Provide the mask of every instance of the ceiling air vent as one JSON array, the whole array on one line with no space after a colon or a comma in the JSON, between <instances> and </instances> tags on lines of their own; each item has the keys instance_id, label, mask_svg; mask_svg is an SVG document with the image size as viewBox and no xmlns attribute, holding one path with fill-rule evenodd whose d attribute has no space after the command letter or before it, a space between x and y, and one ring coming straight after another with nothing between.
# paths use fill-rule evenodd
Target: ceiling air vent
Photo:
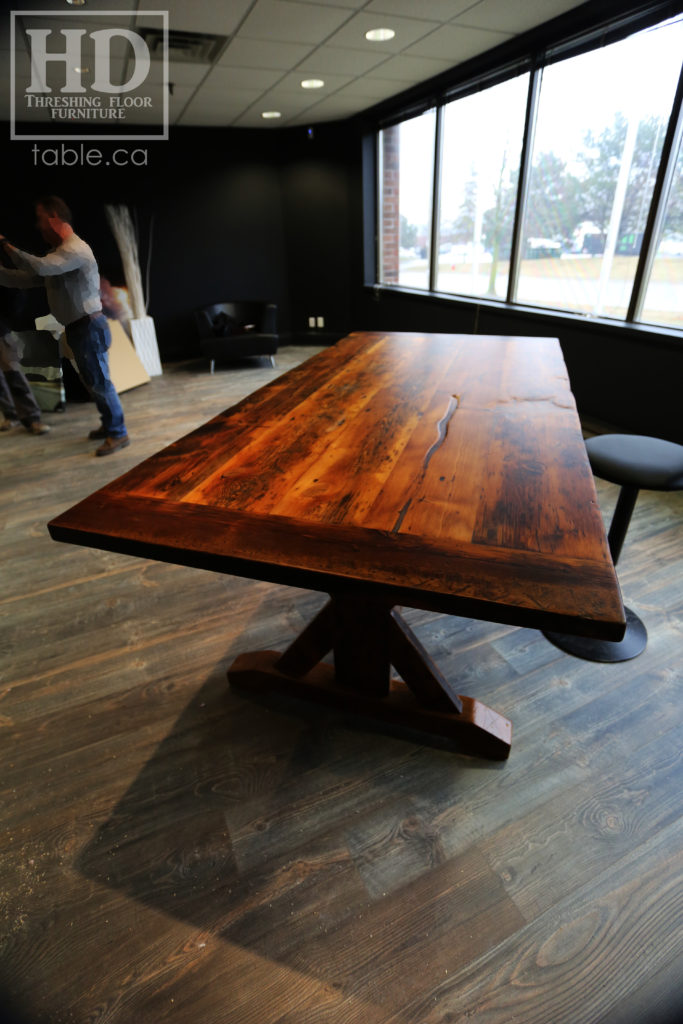
<instances>
[{"instance_id":1,"label":"ceiling air vent","mask_svg":"<svg viewBox=\"0 0 683 1024\"><path fill-rule=\"evenodd\" d=\"M203 64L212 63L218 57L225 45L228 37L209 34L170 30L168 34L168 60L172 61ZM151 58L157 60L162 60L164 56L164 33L160 30L149 28L143 28L139 31L148 46Z\"/></svg>"}]
</instances>

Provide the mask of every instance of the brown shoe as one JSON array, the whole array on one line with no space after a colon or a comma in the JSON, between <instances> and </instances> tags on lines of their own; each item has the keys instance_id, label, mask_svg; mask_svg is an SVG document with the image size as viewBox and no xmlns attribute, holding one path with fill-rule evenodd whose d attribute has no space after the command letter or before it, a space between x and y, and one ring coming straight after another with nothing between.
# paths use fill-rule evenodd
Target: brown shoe
<instances>
[{"instance_id":1,"label":"brown shoe","mask_svg":"<svg viewBox=\"0 0 683 1024\"><path fill-rule=\"evenodd\" d=\"M96 449L96 456L105 456L113 453L129 445L130 441L128 436L126 435L119 438L111 437L107 437L103 444Z\"/></svg>"},{"instance_id":2,"label":"brown shoe","mask_svg":"<svg viewBox=\"0 0 683 1024\"><path fill-rule=\"evenodd\" d=\"M91 430L88 435L89 439L95 440L99 439L103 439L107 437L107 433L104 427L100 426L99 428Z\"/></svg>"},{"instance_id":3,"label":"brown shoe","mask_svg":"<svg viewBox=\"0 0 683 1024\"><path fill-rule=\"evenodd\" d=\"M51 428L39 420L34 420L25 428L31 435L41 435L49 432Z\"/></svg>"},{"instance_id":4,"label":"brown shoe","mask_svg":"<svg viewBox=\"0 0 683 1024\"><path fill-rule=\"evenodd\" d=\"M10 419L4 418L0 423L0 431L5 432L11 431L13 429L18 425L18 421Z\"/></svg>"}]
</instances>

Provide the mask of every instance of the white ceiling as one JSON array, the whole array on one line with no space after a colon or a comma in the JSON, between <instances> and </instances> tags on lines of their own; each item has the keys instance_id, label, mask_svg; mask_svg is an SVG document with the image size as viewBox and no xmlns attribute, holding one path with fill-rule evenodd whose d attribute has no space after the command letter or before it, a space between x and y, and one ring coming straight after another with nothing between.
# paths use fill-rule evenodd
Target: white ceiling
<instances>
[{"instance_id":1,"label":"white ceiling","mask_svg":"<svg viewBox=\"0 0 683 1024\"><path fill-rule=\"evenodd\" d=\"M314 0L88 0L82 8L70 6L65 0L16 1L11 4L13 11L46 11L44 18L31 17L30 27L83 27L90 32L94 20L78 17L81 12L103 12L97 20L97 28L126 26L131 29L160 25L150 12L169 11L169 30L208 33L229 37L226 45L213 64L170 61L169 80L173 84L169 113L171 125L265 127L309 124L349 117L579 5L578 0ZM10 18L4 14L0 28L0 56L3 72L0 117L10 118ZM18 20L15 36L15 82L20 89L30 83L30 61ZM114 46L112 80L126 81L125 42L119 53ZM385 43L368 43L364 34L372 28L393 28L396 37ZM162 90L162 63L153 62L153 89ZM322 89L303 90L301 80L312 77L325 80ZM281 111L280 119L265 121L260 115L267 110ZM46 115L38 109L30 114L36 120L46 120ZM104 12L122 12L108 21Z\"/></svg>"}]
</instances>

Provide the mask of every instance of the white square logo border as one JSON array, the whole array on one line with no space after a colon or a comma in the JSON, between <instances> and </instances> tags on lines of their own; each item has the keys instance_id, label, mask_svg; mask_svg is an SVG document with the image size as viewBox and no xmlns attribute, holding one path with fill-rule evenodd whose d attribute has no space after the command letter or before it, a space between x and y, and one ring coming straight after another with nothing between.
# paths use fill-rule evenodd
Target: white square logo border
<instances>
[{"instance_id":1,"label":"white square logo border","mask_svg":"<svg viewBox=\"0 0 683 1024\"><path fill-rule=\"evenodd\" d=\"M168 50L169 16L167 11L156 10L126 11L87 11L83 10L58 12L53 9L49 11L39 10L10 11L10 137L12 141L38 142L43 141L79 141L85 143L99 141L118 142L169 141L169 83ZM147 16L161 19L163 30L163 79L162 83L163 111L161 130L153 134L119 134L112 132L105 134L16 134L16 18L39 17L48 17L53 20L72 18L80 19L85 17L98 18L123 18L126 14L138 17Z\"/></svg>"}]
</instances>

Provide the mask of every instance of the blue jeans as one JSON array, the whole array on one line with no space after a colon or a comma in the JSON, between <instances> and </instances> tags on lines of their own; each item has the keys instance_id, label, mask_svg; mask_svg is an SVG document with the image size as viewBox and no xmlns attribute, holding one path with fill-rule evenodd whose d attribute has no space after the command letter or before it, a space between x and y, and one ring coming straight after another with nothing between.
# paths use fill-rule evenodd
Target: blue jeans
<instances>
[{"instance_id":1,"label":"blue jeans","mask_svg":"<svg viewBox=\"0 0 683 1024\"><path fill-rule=\"evenodd\" d=\"M79 373L86 387L92 396L101 418L103 428L108 436L118 438L126 436L123 410L118 395L110 378L107 353L111 343L111 335L105 315L99 315L92 319L83 320L66 328L66 339L73 353Z\"/></svg>"},{"instance_id":2,"label":"blue jeans","mask_svg":"<svg viewBox=\"0 0 683 1024\"><path fill-rule=\"evenodd\" d=\"M0 410L8 420L19 420L26 428L33 422L40 422L41 412L25 375L20 361L23 344L15 334L9 332L0 338Z\"/></svg>"}]
</instances>

